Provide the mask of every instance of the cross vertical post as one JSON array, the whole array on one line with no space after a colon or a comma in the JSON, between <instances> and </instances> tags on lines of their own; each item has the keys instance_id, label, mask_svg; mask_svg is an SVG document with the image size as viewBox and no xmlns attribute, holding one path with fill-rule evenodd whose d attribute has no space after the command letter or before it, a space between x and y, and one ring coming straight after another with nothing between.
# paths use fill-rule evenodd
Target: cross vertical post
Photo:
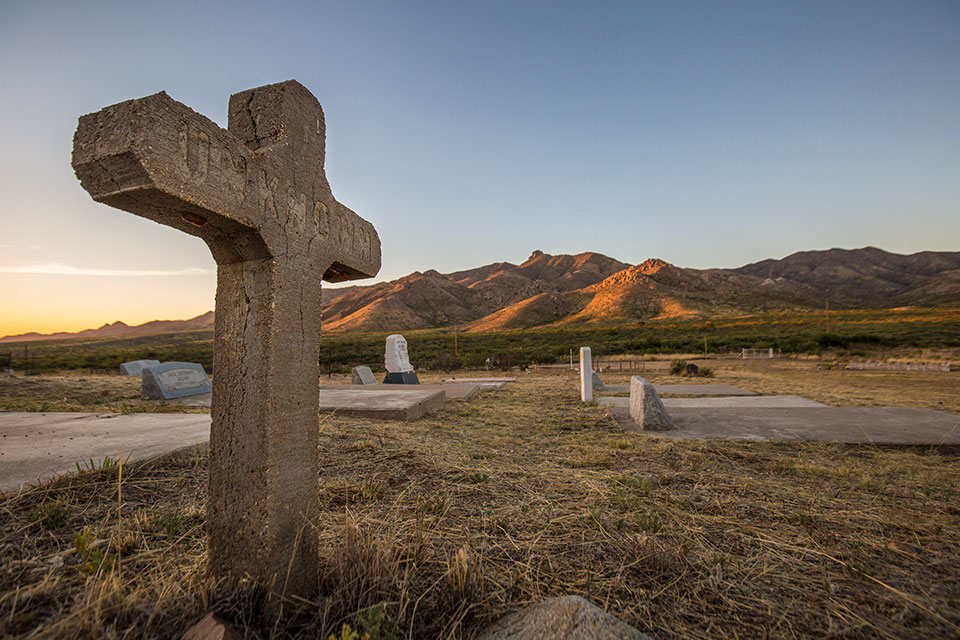
<instances>
[{"instance_id":1,"label":"cross vertical post","mask_svg":"<svg viewBox=\"0 0 960 640\"><path fill-rule=\"evenodd\" d=\"M334 282L375 276L380 266L380 242L373 225L334 199L324 172L325 124L321 105L306 88L293 80L240 92L230 97L227 131L163 93L120 103L81 117L74 137L73 166L82 185L95 200L203 238L217 263L212 416L207 514L209 573L232 582L250 577L288 595L309 595L317 583L319 343L321 324L321 280Z\"/></svg>"}]
</instances>

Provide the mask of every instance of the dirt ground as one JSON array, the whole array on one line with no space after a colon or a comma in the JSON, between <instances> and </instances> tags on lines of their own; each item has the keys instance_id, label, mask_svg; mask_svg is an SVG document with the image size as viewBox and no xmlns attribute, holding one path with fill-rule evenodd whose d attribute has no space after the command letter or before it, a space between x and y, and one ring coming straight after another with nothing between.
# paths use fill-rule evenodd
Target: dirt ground
<instances>
[{"instance_id":1,"label":"dirt ground","mask_svg":"<svg viewBox=\"0 0 960 640\"><path fill-rule=\"evenodd\" d=\"M502 614L544 597L579 594L655 638L956 638L960 633L960 451L949 448L903 448L795 442L683 442L620 431L601 407L578 403L576 373L563 369L517 374L518 381L410 423L321 416L321 573L315 600L269 608L257 587L227 592L203 577L206 456L198 454L149 468L101 468L70 476L0 501L0 635L23 637L175 638L208 610L215 610L253 638L351 638L344 625L375 638L470 638ZM814 362L775 361L709 361L718 381L766 393L792 393L831 404L924 406L960 414L960 373L818 371ZM137 381L116 376L47 376L0 379L0 407L69 406L76 410L136 410ZM607 373L605 383L625 383L629 374ZM650 374L655 381L678 382L662 373ZM424 383L448 377L426 373Z\"/></svg>"}]
</instances>

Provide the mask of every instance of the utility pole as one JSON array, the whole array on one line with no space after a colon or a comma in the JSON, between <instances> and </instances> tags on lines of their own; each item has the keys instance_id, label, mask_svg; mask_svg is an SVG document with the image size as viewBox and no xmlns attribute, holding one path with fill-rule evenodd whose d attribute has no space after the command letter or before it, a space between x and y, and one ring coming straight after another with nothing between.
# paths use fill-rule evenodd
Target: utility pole
<instances>
[{"instance_id":1,"label":"utility pole","mask_svg":"<svg viewBox=\"0 0 960 640\"><path fill-rule=\"evenodd\" d=\"M708 351L707 337L705 336L703 337L704 343L704 354L707 355Z\"/></svg>"},{"instance_id":2,"label":"utility pole","mask_svg":"<svg viewBox=\"0 0 960 640\"><path fill-rule=\"evenodd\" d=\"M458 357L458 330L455 326L455 332L454 336L455 340L454 339L455 345L455 356Z\"/></svg>"},{"instance_id":3,"label":"utility pole","mask_svg":"<svg viewBox=\"0 0 960 640\"><path fill-rule=\"evenodd\" d=\"M826 302L826 333L828 334L830 333L829 314L829 299L827 299Z\"/></svg>"}]
</instances>

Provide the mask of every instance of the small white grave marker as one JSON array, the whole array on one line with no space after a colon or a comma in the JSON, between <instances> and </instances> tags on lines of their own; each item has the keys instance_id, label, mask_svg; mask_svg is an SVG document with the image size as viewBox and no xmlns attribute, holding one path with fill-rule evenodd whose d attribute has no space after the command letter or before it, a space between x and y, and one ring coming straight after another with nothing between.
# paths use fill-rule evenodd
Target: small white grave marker
<instances>
[{"instance_id":1,"label":"small white grave marker","mask_svg":"<svg viewBox=\"0 0 960 640\"><path fill-rule=\"evenodd\" d=\"M581 398L584 403L588 403L593 401L593 379L591 347L581 347L580 352L580 370Z\"/></svg>"}]
</instances>

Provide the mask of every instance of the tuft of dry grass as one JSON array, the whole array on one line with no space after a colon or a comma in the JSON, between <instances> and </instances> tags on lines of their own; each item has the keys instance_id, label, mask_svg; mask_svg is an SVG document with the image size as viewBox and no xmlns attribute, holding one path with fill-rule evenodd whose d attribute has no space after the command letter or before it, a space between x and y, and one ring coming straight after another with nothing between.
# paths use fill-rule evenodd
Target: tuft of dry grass
<instances>
[{"instance_id":1,"label":"tuft of dry grass","mask_svg":"<svg viewBox=\"0 0 960 640\"><path fill-rule=\"evenodd\" d=\"M214 610L253 638L348 637L346 627L374 638L471 638L493 620L532 601L559 595L580 595L657 638L953 638L960 634L960 456L956 448L897 448L805 442L681 441L620 431L600 407L579 404L574 372L521 374L518 383L473 397L413 423L335 417L321 421L321 572L317 597L273 607L260 584L228 592L204 577L205 456L173 461L149 468L107 469L66 477L0 501L0 635L27 637L175 638L208 610ZM718 382L779 385L789 393L811 381L795 371L757 371L715 365Z\"/></svg>"}]
</instances>

